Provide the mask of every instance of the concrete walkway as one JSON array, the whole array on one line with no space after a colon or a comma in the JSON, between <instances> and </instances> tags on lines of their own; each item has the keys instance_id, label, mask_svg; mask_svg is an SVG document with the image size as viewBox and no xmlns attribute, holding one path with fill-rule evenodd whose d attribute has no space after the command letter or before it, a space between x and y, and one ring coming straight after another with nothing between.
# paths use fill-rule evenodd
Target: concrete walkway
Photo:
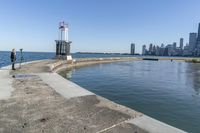
<instances>
[{"instance_id":1,"label":"concrete walkway","mask_svg":"<svg viewBox=\"0 0 200 133\"><path fill-rule=\"evenodd\" d=\"M12 91L14 90L12 86L13 79L9 74L9 70L5 69L4 70L0 70L0 100L9 98L10 96Z\"/></svg>"},{"instance_id":2,"label":"concrete walkway","mask_svg":"<svg viewBox=\"0 0 200 133\"><path fill-rule=\"evenodd\" d=\"M0 95L0 132L7 133L44 133L85 133L136 133L183 133L184 131L175 128L128 108L96 95L77 85L63 78L56 73L52 73L48 66L56 61L44 61L26 64L19 70L14 71L4 70L0 70L0 93L4 95ZM11 78L13 74L16 78Z\"/></svg>"}]
</instances>

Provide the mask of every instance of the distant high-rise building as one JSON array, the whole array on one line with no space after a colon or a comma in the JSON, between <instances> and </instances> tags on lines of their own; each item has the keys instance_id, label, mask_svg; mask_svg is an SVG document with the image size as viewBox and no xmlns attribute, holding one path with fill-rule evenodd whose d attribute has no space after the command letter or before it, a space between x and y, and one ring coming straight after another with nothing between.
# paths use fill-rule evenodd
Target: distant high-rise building
<instances>
[{"instance_id":1,"label":"distant high-rise building","mask_svg":"<svg viewBox=\"0 0 200 133\"><path fill-rule=\"evenodd\" d=\"M191 56L192 54L189 50L189 44L185 44L187 45L185 47L184 45L183 56Z\"/></svg>"},{"instance_id":2,"label":"distant high-rise building","mask_svg":"<svg viewBox=\"0 0 200 133\"><path fill-rule=\"evenodd\" d=\"M167 51L165 52L166 47L165 49L165 47L160 47L159 50L159 55L162 56L166 55L166 56L168 55L164 53L168 53Z\"/></svg>"},{"instance_id":3,"label":"distant high-rise building","mask_svg":"<svg viewBox=\"0 0 200 133\"><path fill-rule=\"evenodd\" d=\"M146 55L146 45L143 45L142 48L142 55Z\"/></svg>"},{"instance_id":4,"label":"distant high-rise building","mask_svg":"<svg viewBox=\"0 0 200 133\"><path fill-rule=\"evenodd\" d=\"M197 43L197 48L200 48L200 22L199 24L198 31L197 40L196 45Z\"/></svg>"},{"instance_id":5,"label":"distant high-rise building","mask_svg":"<svg viewBox=\"0 0 200 133\"><path fill-rule=\"evenodd\" d=\"M199 22L198 31L198 32L196 44L197 51L196 52L197 56L200 56L200 24Z\"/></svg>"},{"instance_id":6,"label":"distant high-rise building","mask_svg":"<svg viewBox=\"0 0 200 133\"><path fill-rule=\"evenodd\" d=\"M197 37L197 33L190 33L189 36L189 49L191 52L195 50L196 46Z\"/></svg>"},{"instance_id":7,"label":"distant high-rise building","mask_svg":"<svg viewBox=\"0 0 200 133\"><path fill-rule=\"evenodd\" d=\"M158 46L156 46L156 51L155 55L157 55L157 57L160 53L160 47Z\"/></svg>"},{"instance_id":8,"label":"distant high-rise building","mask_svg":"<svg viewBox=\"0 0 200 133\"><path fill-rule=\"evenodd\" d=\"M173 45L173 50L176 50L176 42L174 42Z\"/></svg>"},{"instance_id":9,"label":"distant high-rise building","mask_svg":"<svg viewBox=\"0 0 200 133\"><path fill-rule=\"evenodd\" d=\"M183 49L183 43L184 39L182 38L180 38L180 49Z\"/></svg>"},{"instance_id":10,"label":"distant high-rise building","mask_svg":"<svg viewBox=\"0 0 200 133\"><path fill-rule=\"evenodd\" d=\"M165 48L162 49L164 49L163 56L169 56L168 47L167 45Z\"/></svg>"},{"instance_id":11,"label":"distant high-rise building","mask_svg":"<svg viewBox=\"0 0 200 133\"><path fill-rule=\"evenodd\" d=\"M131 49L130 54L134 55L135 53L135 44L133 43L131 43Z\"/></svg>"},{"instance_id":12,"label":"distant high-rise building","mask_svg":"<svg viewBox=\"0 0 200 133\"><path fill-rule=\"evenodd\" d=\"M150 53L150 56L153 51L153 44L150 44L149 47L149 55Z\"/></svg>"},{"instance_id":13,"label":"distant high-rise building","mask_svg":"<svg viewBox=\"0 0 200 133\"><path fill-rule=\"evenodd\" d=\"M173 54L174 49L174 45L170 44L169 44L165 47L167 48L168 56L172 56Z\"/></svg>"},{"instance_id":14,"label":"distant high-rise building","mask_svg":"<svg viewBox=\"0 0 200 133\"><path fill-rule=\"evenodd\" d=\"M164 44L162 42L161 47L162 48L164 48Z\"/></svg>"},{"instance_id":15,"label":"distant high-rise building","mask_svg":"<svg viewBox=\"0 0 200 133\"><path fill-rule=\"evenodd\" d=\"M154 44L153 47L151 55L155 55L156 53L156 46Z\"/></svg>"}]
</instances>

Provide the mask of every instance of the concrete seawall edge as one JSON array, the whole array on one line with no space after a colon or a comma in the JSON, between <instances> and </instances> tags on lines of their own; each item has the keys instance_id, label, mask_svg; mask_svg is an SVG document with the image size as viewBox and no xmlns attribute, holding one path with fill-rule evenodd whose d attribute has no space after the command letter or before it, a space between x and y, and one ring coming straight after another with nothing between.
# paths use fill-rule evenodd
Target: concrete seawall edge
<instances>
[{"instance_id":1,"label":"concrete seawall edge","mask_svg":"<svg viewBox=\"0 0 200 133\"><path fill-rule=\"evenodd\" d=\"M124 122L132 124L140 128L146 132L153 133L185 133L185 131L179 129L162 122L150 117L143 114L142 113L139 117L135 118L126 121ZM67 63L59 63L59 65L55 64L51 65L50 68L50 69L56 73L57 72L59 72L67 68L66 66L64 67L63 65L67 65ZM127 60L109 61L111 62L126 61L130 61L134 59L131 59ZM89 65L97 64L98 63L103 63L101 62L96 62L94 63L89 63ZM87 90L81 87L80 86L80 90L83 89L84 91L88 92ZM126 108L131 110L133 110L124 106L122 107ZM112 102L109 100L107 100L107 102ZM88 65L84 64L82 65L86 66ZM105 63L110 63L108 62L102 62ZM68 81L66 82L72 82L70 81L66 80ZM73 83L76 87L77 85ZM69 66L72 67L74 66ZM55 67L56 69L53 68ZM121 104L120 106L122 106Z\"/></svg>"},{"instance_id":2,"label":"concrete seawall edge","mask_svg":"<svg viewBox=\"0 0 200 133\"><path fill-rule=\"evenodd\" d=\"M95 114L98 112L93 112L92 116L96 116L98 118L102 118L106 120L101 122L105 124L103 127L97 130L93 126L91 132L107 133L108 132L122 132L127 133L131 132L144 133L185 133L185 131L179 129L159 121L127 107L120 105L100 96L97 95L64 78L57 73L67 68L71 68L77 66L84 66L101 63L105 63L123 61L138 60L133 58L129 59L122 60L118 59L114 59L104 61L101 57L100 59L95 61L87 60L74 63L69 65L66 61L44 60L36 61L24 63L23 66L30 66L35 63L39 63L35 66L45 65L44 68L48 70L43 72L43 69L39 71L34 72L30 71L31 69L27 72L25 71L26 74L36 75L39 76L42 81L49 86L59 94L63 97L68 100L74 99L75 101L77 98L79 103L82 99L87 101L85 104L87 104L88 108L93 109L98 111L98 107L99 108L104 110L103 116L102 113ZM15 74L20 74L21 70L19 73L13 73L9 70L10 66L7 66L0 70L1 75L0 76L0 94L2 91L3 96L0 95L0 99L9 99L10 96L14 89L12 85L13 80L12 75ZM97 100L98 102L91 106L88 102L92 102ZM114 120L115 117L120 119ZM42 63L48 61L50 63ZM109 123L106 127L105 123ZM80 108L81 111L85 109Z\"/></svg>"}]
</instances>

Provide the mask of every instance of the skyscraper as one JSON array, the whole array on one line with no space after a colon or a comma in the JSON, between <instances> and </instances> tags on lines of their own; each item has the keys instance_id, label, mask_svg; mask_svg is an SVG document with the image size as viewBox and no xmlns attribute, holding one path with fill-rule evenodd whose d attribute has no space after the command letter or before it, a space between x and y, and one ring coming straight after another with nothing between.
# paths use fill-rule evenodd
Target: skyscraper
<instances>
[{"instance_id":1,"label":"skyscraper","mask_svg":"<svg viewBox=\"0 0 200 133\"><path fill-rule=\"evenodd\" d=\"M153 51L153 46L152 42L149 46L149 54L151 55Z\"/></svg>"},{"instance_id":2,"label":"skyscraper","mask_svg":"<svg viewBox=\"0 0 200 133\"><path fill-rule=\"evenodd\" d=\"M162 48L164 48L164 44L162 42L161 47Z\"/></svg>"},{"instance_id":3,"label":"skyscraper","mask_svg":"<svg viewBox=\"0 0 200 133\"><path fill-rule=\"evenodd\" d=\"M131 43L131 49L130 54L134 55L135 53L135 44L133 43Z\"/></svg>"},{"instance_id":4,"label":"skyscraper","mask_svg":"<svg viewBox=\"0 0 200 133\"><path fill-rule=\"evenodd\" d=\"M197 36L197 33L190 33L189 36L189 49L192 53L195 49L196 47Z\"/></svg>"},{"instance_id":5,"label":"skyscraper","mask_svg":"<svg viewBox=\"0 0 200 133\"><path fill-rule=\"evenodd\" d=\"M200 22L199 24L198 30L197 43L197 47L200 48Z\"/></svg>"},{"instance_id":6,"label":"skyscraper","mask_svg":"<svg viewBox=\"0 0 200 133\"><path fill-rule=\"evenodd\" d=\"M183 49L183 43L184 39L182 38L180 38L180 49Z\"/></svg>"},{"instance_id":7,"label":"skyscraper","mask_svg":"<svg viewBox=\"0 0 200 133\"><path fill-rule=\"evenodd\" d=\"M173 51L175 44L173 45L174 44L169 44L166 46L167 52L167 56L172 56L173 55Z\"/></svg>"},{"instance_id":8,"label":"skyscraper","mask_svg":"<svg viewBox=\"0 0 200 133\"><path fill-rule=\"evenodd\" d=\"M198 32L196 44L197 50L197 56L200 56L200 24L199 22Z\"/></svg>"},{"instance_id":9,"label":"skyscraper","mask_svg":"<svg viewBox=\"0 0 200 133\"><path fill-rule=\"evenodd\" d=\"M176 42L174 42L173 45L173 50L176 50Z\"/></svg>"},{"instance_id":10,"label":"skyscraper","mask_svg":"<svg viewBox=\"0 0 200 133\"><path fill-rule=\"evenodd\" d=\"M146 45L143 45L142 48L142 55L146 55Z\"/></svg>"},{"instance_id":11,"label":"skyscraper","mask_svg":"<svg viewBox=\"0 0 200 133\"><path fill-rule=\"evenodd\" d=\"M150 54L155 55L156 53L156 47L157 46L153 45L152 53Z\"/></svg>"},{"instance_id":12,"label":"skyscraper","mask_svg":"<svg viewBox=\"0 0 200 133\"><path fill-rule=\"evenodd\" d=\"M160 53L160 47L158 46L156 46L156 51L155 55L158 56Z\"/></svg>"}]
</instances>

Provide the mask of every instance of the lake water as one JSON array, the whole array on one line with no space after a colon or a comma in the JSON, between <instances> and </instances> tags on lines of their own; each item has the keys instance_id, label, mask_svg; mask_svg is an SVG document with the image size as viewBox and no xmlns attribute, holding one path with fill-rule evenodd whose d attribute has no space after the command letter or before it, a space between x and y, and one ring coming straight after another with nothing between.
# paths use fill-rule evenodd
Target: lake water
<instances>
[{"instance_id":1,"label":"lake water","mask_svg":"<svg viewBox=\"0 0 200 133\"><path fill-rule=\"evenodd\" d=\"M188 132L195 133L200 133L200 64L187 63L183 62L172 61L133 61L129 62L123 62L103 64L96 65L74 69L70 71L66 72L62 72L62 76L67 78L81 86L99 95L143 113L161 121L165 122L171 125L184 130Z\"/></svg>"},{"instance_id":2,"label":"lake water","mask_svg":"<svg viewBox=\"0 0 200 133\"><path fill-rule=\"evenodd\" d=\"M47 59L51 59L55 58L55 53L51 52L22 52L22 54L19 52L17 52L17 61L15 62L19 63L21 61L21 57L23 57L23 62L25 62L37 60ZM128 55L112 54L86 54L76 53L72 53L72 57L75 58L98 58L115 57L127 57L131 55ZM8 51L0 51L0 67L6 66L11 64L10 59L10 52Z\"/></svg>"}]
</instances>

